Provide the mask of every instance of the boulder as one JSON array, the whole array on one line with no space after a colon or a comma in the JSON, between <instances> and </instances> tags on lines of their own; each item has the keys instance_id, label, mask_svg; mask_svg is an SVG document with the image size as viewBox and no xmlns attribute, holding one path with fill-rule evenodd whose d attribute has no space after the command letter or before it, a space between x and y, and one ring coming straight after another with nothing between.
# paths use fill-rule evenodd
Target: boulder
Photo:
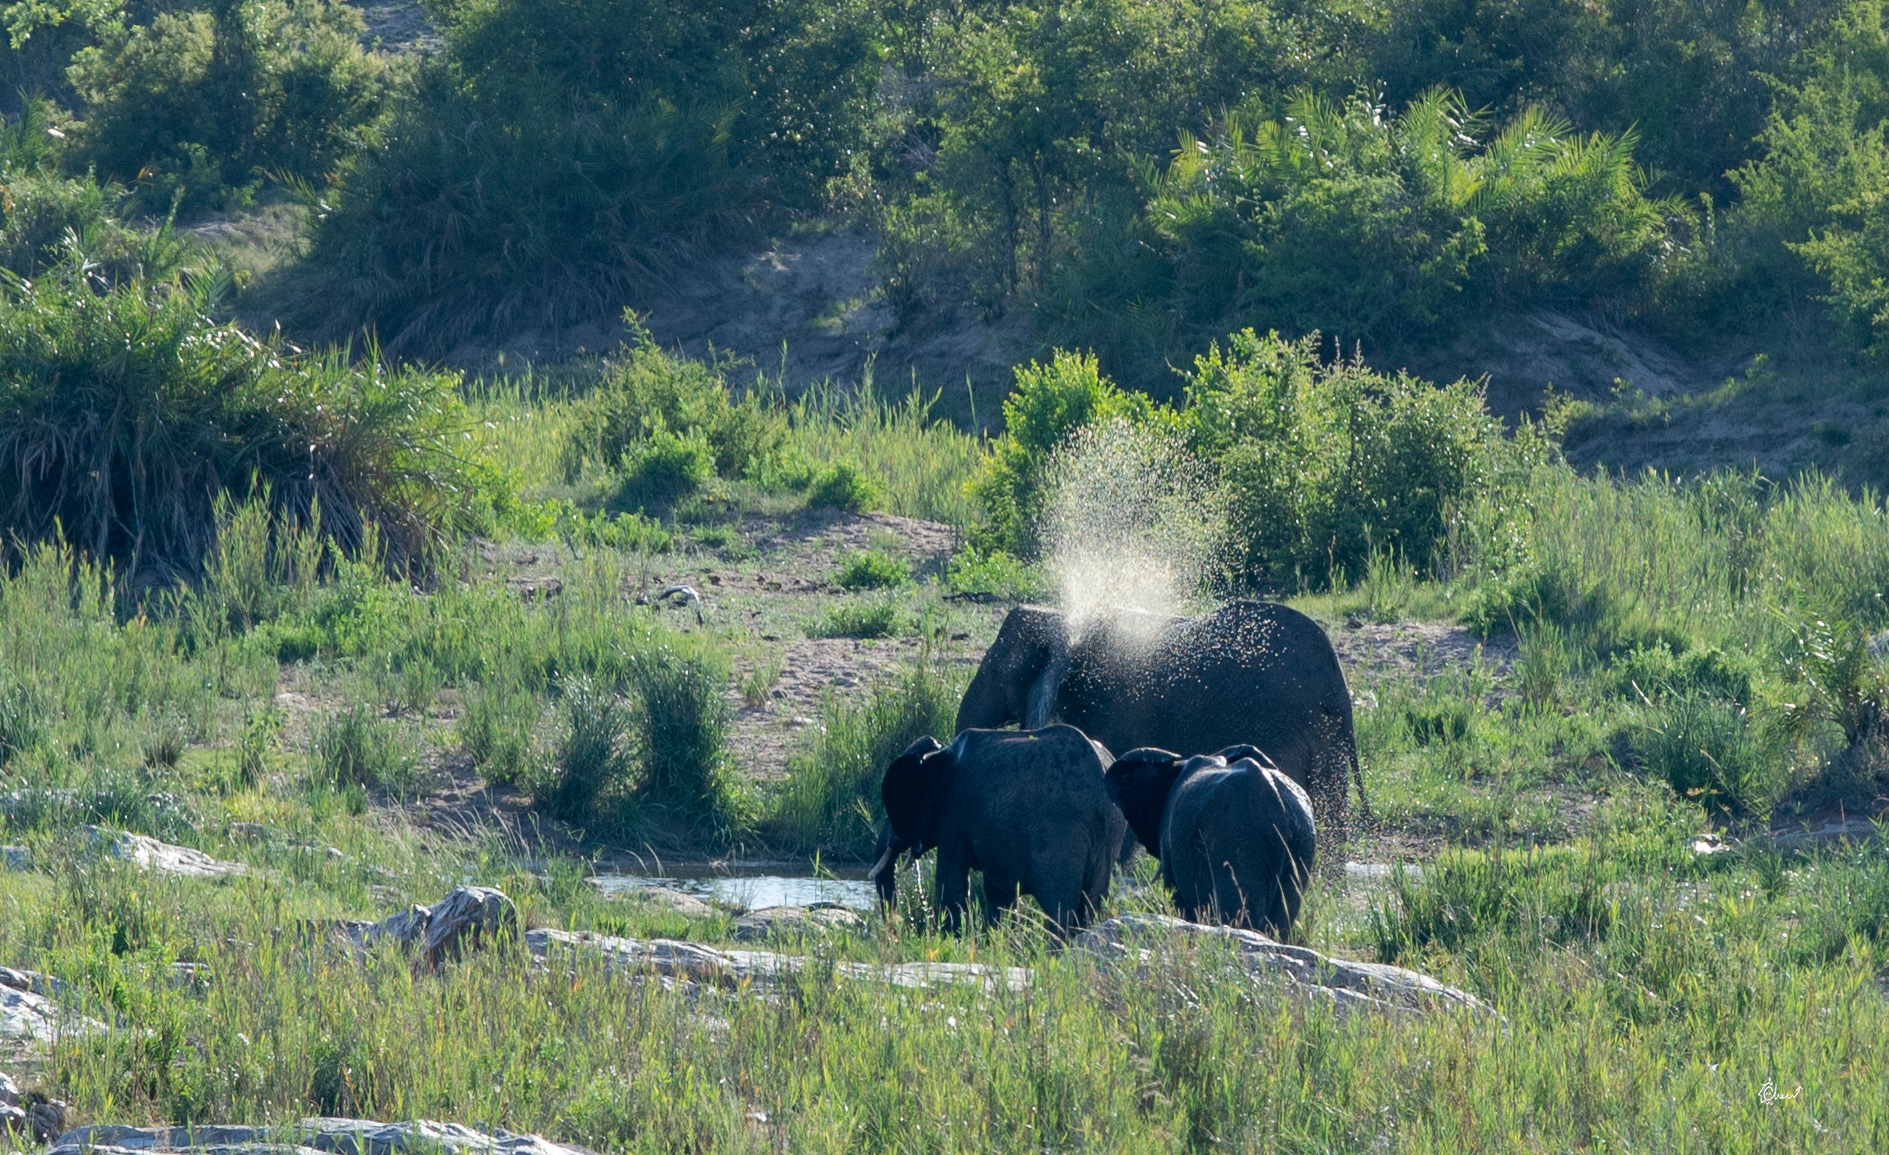
<instances>
[{"instance_id":1,"label":"boulder","mask_svg":"<svg viewBox=\"0 0 1889 1155\"><path fill-rule=\"evenodd\" d=\"M1849 841L1864 842L1878 838L1878 828L1875 820L1863 814L1835 814L1822 816L1815 820L1776 829L1772 833L1773 844L1779 851L1790 851Z\"/></svg>"},{"instance_id":2,"label":"boulder","mask_svg":"<svg viewBox=\"0 0 1889 1155\"><path fill-rule=\"evenodd\" d=\"M639 940L543 928L526 932L526 943L539 965L569 964L581 955L600 956L606 969L659 976L666 979L733 988L751 984L768 985L800 972L815 962L805 957L752 950L728 950L668 939ZM880 982L913 989L966 985L992 991L1000 987L1014 992L1028 988L1033 977L1027 968L965 963L922 962L887 964L837 961L829 963L836 977L850 980Z\"/></svg>"},{"instance_id":3,"label":"boulder","mask_svg":"<svg viewBox=\"0 0 1889 1155\"><path fill-rule=\"evenodd\" d=\"M309 924L311 929L326 926L336 930L363 949L370 949L388 940L421 950L421 962L428 971L436 971L446 962L468 950L496 944L506 938L516 939L520 924L515 904L502 892L492 888L465 886L456 888L431 907L416 905L377 922L349 921Z\"/></svg>"},{"instance_id":4,"label":"boulder","mask_svg":"<svg viewBox=\"0 0 1889 1155\"><path fill-rule=\"evenodd\" d=\"M1135 915L1113 918L1079 935L1074 945L1107 960L1132 960L1144 968L1154 960L1157 949L1172 943L1224 942L1232 947L1242 968L1252 975L1280 980L1329 1000L1342 1010L1439 1009L1494 1013L1478 997L1419 973L1388 965L1337 959L1306 948L1286 945L1251 930L1191 923L1171 916Z\"/></svg>"},{"instance_id":5,"label":"boulder","mask_svg":"<svg viewBox=\"0 0 1889 1155\"><path fill-rule=\"evenodd\" d=\"M4 869L8 872L19 872L31 870L32 865L32 855L29 847L19 846L0 846L0 859L4 864Z\"/></svg>"},{"instance_id":6,"label":"boulder","mask_svg":"<svg viewBox=\"0 0 1889 1155\"><path fill-rule=\"evenodd\" d=\"M638 900L669 909L689 917L707 917L713 914L713 908L698 897L667 887L646 887L630 892L630 896Z\"/></svg>"},{"instance_id":7,"label":"boulder","mask_svg":"<svg viewBox=\"0 0 1889 1155\"><path fill-rule=\"evenodd\" d=\"M787 905L763 908L749 912L737 920L734 926L734 937L739 941L752 941L766 938L778 932L801 933L817 933L830 930L861 930L866 921L856 912L840 904L823 902L804 906Z\"/></svg>"},{"instance_id":8,"label":"boulder","mask_svg":"<svg viewBox=\"0 0 1889 1155\"><path fill-rule=\"evenodd\" d=\"M54 999L68 988L62 981L34 972L0 967L0 1037L37 1042L51 1041L60 1031L71 1033L104 1029L103 1025L81 1015L63 1013Z\"/></svg>"},{"instance_id":9,"label":"boulder","mask_svg":"<svg viewBox=\"0 0 1889 1155\"><path fill-rule=\"evenodd\" d=\"M68 1112L65 1104L35 1092L22 1092L12 1078L0 1071L0 1132L10 1131L17 1135L30 1137L36 1143L49 1142L64 1131Z\"/></svg>"},{"instance_id":10,"label":"boulder","mask_svg":"<svg viewBox=\"0 0 1889 1155\"><path fill-rule=\"evenodd\" d=\"M195 1155L592 1155L584 1148L554 1143L535 1135L476 1130L460 1124L422 1120L392 1124L369 1120L312 1118L295 1125L275 1127L215 1125L145 1128L115 1125L87 1126L64 1133L52 1145L46 1155L129 1155L156 1152L186 1152Z\"/></svg>"},{"instance_id":11,"label":"boulder","mask_svg":"<svg viewBox=\"0 0 1889 1155\"><path fill-rule=\"evenodd\" d=\"M209 878L246 874L249 870L245 864L221 861L195 849L169 844L147 836L88 825L85 830L98 850L107 856L133 863L142 869L175 876Z\"/></svg>"}]
</instances>

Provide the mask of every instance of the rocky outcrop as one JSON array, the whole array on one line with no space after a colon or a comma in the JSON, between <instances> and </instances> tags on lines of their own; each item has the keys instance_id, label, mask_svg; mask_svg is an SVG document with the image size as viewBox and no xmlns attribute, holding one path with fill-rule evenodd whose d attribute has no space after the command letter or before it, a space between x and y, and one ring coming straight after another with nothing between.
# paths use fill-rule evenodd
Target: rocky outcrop
<instances>
[{"instance_id":1,"label":"rocky outcrop","mask_svg":"<svg viewBox=\"0 0 1889 1155\"><path fill-rule=\"evenodd\" d=\"M147 836L93 826L84 827L96 849L104 855L131 863L142 869L172 876L210 878L247 874L249 869L245 864L219 860L197 850L163 842Z\"/></svg>"},{"instance_id":2,"label":"rocky outcrop","mask_svg":"<svg viewBox=\"0 0 1889 1155\"><path fill-rule=\"evenodd\" d=\"M81 1015L62 1012L55 998L60 997L66 985L61 981L35 972L0 967L0 1037L37 1043L50 1041L60 1032L87 1032L102 1028L102 1024Z\"/></svg>"},{"instance_id":3,"label":"rocky outcrop","mask_svg":"<svg viewBox=\"0 0 1889 1155\"><path fill-rule=\"evenodd\" d=\"M816 960L766 951L722 949L667 939L638 940L550 929L529 930L525 939L535 959L543 965L569 965L586 953L601 956L607 968L709 986L735 988L750 984L770 984L814 966ZM1033 979L1028 968L991 966L983 964L922 962L887 964L836 961L829 964L837 977L914 988L969 985L985 989L1024 990Z\"/></svg>"},{"instance_id":4,"label":"rocky outcrop","mask_svg":"<svg viewBox=\"0 0 1889 1155\"><path fill-rule=\"evenodd\" d=\"M458 1124L423 1120L391 1124L368 1120L314 1117L288 1127L214 1125L148 1128L114 1125L87 1126L64 1133L52 1145L46 1155L132 1155L136 1153L188 1152L197 1155L473 1155L592 1155L587 1149L550 1142L538 1136L502 1131L483 1132Z\"/></svg>"},{"instance_id":5,"label":"rocky outcrop","mask_svg":"<svg viewBox=\"0 0 1889 1155\"><path fill-rule=\"evenodd\" d=\"M431 907L418 905L376 922L343 920L319 925L332 927L362 949L370 949L389 941L421 949L421 963L428 971L437 971L443 964L469 950L516 940L520 924L516 907L508 896L493 888L467 886L456 888Z\"/></svg>"},{"instance_id":6,"label":"rocky outcrop","mask_svg":"<svg viewBox=\"0 0 1889 1155\"><path fill-rule=\"evenodd\" d=\"M1487 1005L1473 995L1422 974L1398 967L1333 958L1303 947L1289 946L1249 930L1192 923L1170 916L1138 915L1113 918L1079 935L1074 946L1110 961L1132 961L1142 970L1152 964L1160 953L1178 944L1224 943L1232 947L1242 968L1254 976L1282 981L1331 1001L1342 1010L1443 1009L1493 1013Z\"/></svg>"},{"instance_id":7,"label":"rocky outcrop","mask_svg":"<svg viewBox=\"0 0 1889 1155\"><path fill-rule=\"evenodd\" d=\"M856 912L838 903L816 903L806 906L776 906L750 911L734 923L734 936L737 941L757 941L779 934L804 934L838 930L858 931L865 927L865 920Z\"/></svg>"}]
</instances>

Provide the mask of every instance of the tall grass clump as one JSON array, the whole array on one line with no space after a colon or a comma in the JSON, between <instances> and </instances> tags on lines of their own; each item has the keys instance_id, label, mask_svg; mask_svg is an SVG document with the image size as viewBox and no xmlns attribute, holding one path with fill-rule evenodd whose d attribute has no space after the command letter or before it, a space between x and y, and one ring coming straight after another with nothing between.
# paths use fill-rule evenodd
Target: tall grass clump
<instances>
[{"instance_id":1,"label":"tall grass clump","mask_svg":"<svg viewBox=\"0 0 1889 1155\"><path fill-rule=\"evenodd\" d=\"M576 823L599 816L600 805L607 797L621 808L627 801L620 792L626 788L633 765L628 743L626 711L609 687L600 685L588 676L578 675L564 683L562 706L564 728L553 762L553 772L540 801L550 814Z\"/></svg>"},{"instance_id":2,"label":"tall grass clump","mask_svg":"<svg viewBox=\"0 0 1889 1155\"><path fill-rule=\"evenodd\" d=\"M822 726L815 737L789 759L786 782L776 800L769 826L787 845L798 851L866 857L871 853L880 812L879 781L887 764L914 741L927 735L947 739L954 730L957 706L966 678L934 660L927 649L899 674L874 686L865 701L854 704L830 695L822 704Z\"/></svg>"},{"instance_id":3,"label":"tall grass clump","mask_svg":"<svg viewBox=\"0 0 1889 1155\"><path fill-rule=\"evenodd\" d=\"M360 787L397 792L411 785L418 770L417 751L396 723L383 717L378 709L366 703L353 703L315 724L311 733L312 764L321 782L338 787Z\"/></svg>"},{"instance_id":4,"label":"tall grass clump","mask_svg":"<svg viewBox=\"0 0 1889 1155\"><path fill-rule=\"evenodd\" d=\"M741 828L750 820L748 800L737 778L727 745L731 711L725 694L731 673L726 655L718 649L673 638L658 638L632 661L632 681L639 703L636 723L638 752L643 764L639 795L725 837Z\"/></svg>"},{"instance_id":5,"label":"tall grass clump","mask_svg":"<svg viewBox=\"0 0 1889 1155\"><path fill-rule=\"evenodd\" d=\"M12 549L62 533L75 547L116 564L136 583L194 580L216 540L218 494L246 497L264 484L279 509L306 523L319 507L323 531L349 553L361 546L369 524L378 526L392 565L425 570L451 537L469 529L474 486L459 442L465 418L450 378L412 370L389 370L376 361L355 365L341 355L307 356L211 320L188 292L139 284L97 293L74 274L5 285L6 307L0 311L0 528Z\"/></svg>"},{"instance_id":6,"label":"tall grass clump","mask_svg":"<svg viewBox=\"0 0 1889 1155\"><path fill-rule=\"evenodd\" d=\"M790 452L817 467L809 502L849 509L871 507L902 516L961 526L969 525L972 511L963 489L981 455L978 439L932 414L938 396L927 398L916 389L899 402L878 397L869 378L856 390L843 390L827 382L805 390L788 411ZM836 472L849 469L860 481L856 483Z\"/></svg>"}]
</instances>

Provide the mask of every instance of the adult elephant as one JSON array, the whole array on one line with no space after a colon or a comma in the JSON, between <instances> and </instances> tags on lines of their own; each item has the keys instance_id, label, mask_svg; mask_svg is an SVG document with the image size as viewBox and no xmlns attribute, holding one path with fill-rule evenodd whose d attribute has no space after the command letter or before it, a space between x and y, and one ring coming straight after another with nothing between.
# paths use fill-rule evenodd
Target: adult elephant
<instances>
[{"instance_id":1,"label":"adult elephant","mask_svg":"<svg viewBox=\"0 0 1889 1155\"><path fill-rule=\"evenodd\" d=\"M1107 771L1108 784L1138 841L1161 862L1162 875L1184 917L1194 921L1219 921L1284 938L1297 916L1316 853L1316 831L1311 806L1303 789L1252 746L1239 746L1211 755L1181 756L1165 750L1142 748L1123 755Z\"/></svg>"},{"instance_id":2,"label":"adult elephant","mask_svg":"<svg viewBox=\"0 0 1889 1155\"><path fill-rule=\"evenodd\" d=\"M1278 767L1308 792L1327 836L1342 842L1349 827L1347 773L1357 782L1360 802L1366 804L1354 733L1352 703L1342 670L1325 631L1305 615L1282 605L1240 599L1199 618L1167 618L1132 611L1090 623L1073 639L1068 621L1056 610L1022 606L1011 610L961 701L957 728L995 728L1014 722L1033 729L1057 720L1073 725L1114 751L1154 746L1191 756L1248 742L1268 752Z\"/></svg>"},{"instance_id":3,"label":"adult elephant","mask_svg":"<svg viewBox=\"0 0 1889 1155\"><path fill-rule=\"evenodd\" d=\"M1008 908L1021 893L1034 897L1062 933L1084 924L1108 893L1111 872L1126 837L1126 821L1110 795L1104 775L1113 757L1074 727L1058 725L1032 731L972 730L961 732L949 747L927 737L916 742L888 766L880 789L887 818L887 846L871 872L888 901L895 896L894 872L899 855L908 850L916 857L935 847L934 897L948 930L958 930L967 903L969 870L982 870L989 914Z\"/></svg>"}]
</instances>

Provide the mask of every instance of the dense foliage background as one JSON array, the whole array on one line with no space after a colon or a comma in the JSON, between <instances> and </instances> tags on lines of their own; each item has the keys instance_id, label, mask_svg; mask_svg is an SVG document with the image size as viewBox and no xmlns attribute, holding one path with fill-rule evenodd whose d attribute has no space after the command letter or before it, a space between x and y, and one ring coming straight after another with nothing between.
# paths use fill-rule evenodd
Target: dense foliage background
<instances>
[{"instance_id":1,"label":"dense foliage background","mask_svg":"<svg viewBox=\"0 0 1889 1155\"><path fill-rule=\"evenodd\" d=\"M1549 306L1649 328L1684 347L1706 348L1773 323L1780 310L1827 313L1847 348L1873 359L1889 322L1889 253L1880 204L1889 174L1884 132L1889 55L1879 0L1683 4L1672 0L1403 0L1385 5L1183 0L913 0L885 6L842 0L634 0L440 0L425 8L441 39L435 52L383 53L354 9L333 0L20 0L0 6L12 133L30 127L39 169L102 189L90 212L97 220L227 211L288 194L309 206L304 264L280 312L317 340L373 331L389 353L433 358L472 337L608 317L699 252L795 219L842 217L876 236L885 292L905 320L941 307L1029 313L1048 344L1095 349L1103 369L1131 387L1178 393L1169 371L1242 327L1399 349L1436 346L1505 311Z\"/></svg>"}]
</instances>

